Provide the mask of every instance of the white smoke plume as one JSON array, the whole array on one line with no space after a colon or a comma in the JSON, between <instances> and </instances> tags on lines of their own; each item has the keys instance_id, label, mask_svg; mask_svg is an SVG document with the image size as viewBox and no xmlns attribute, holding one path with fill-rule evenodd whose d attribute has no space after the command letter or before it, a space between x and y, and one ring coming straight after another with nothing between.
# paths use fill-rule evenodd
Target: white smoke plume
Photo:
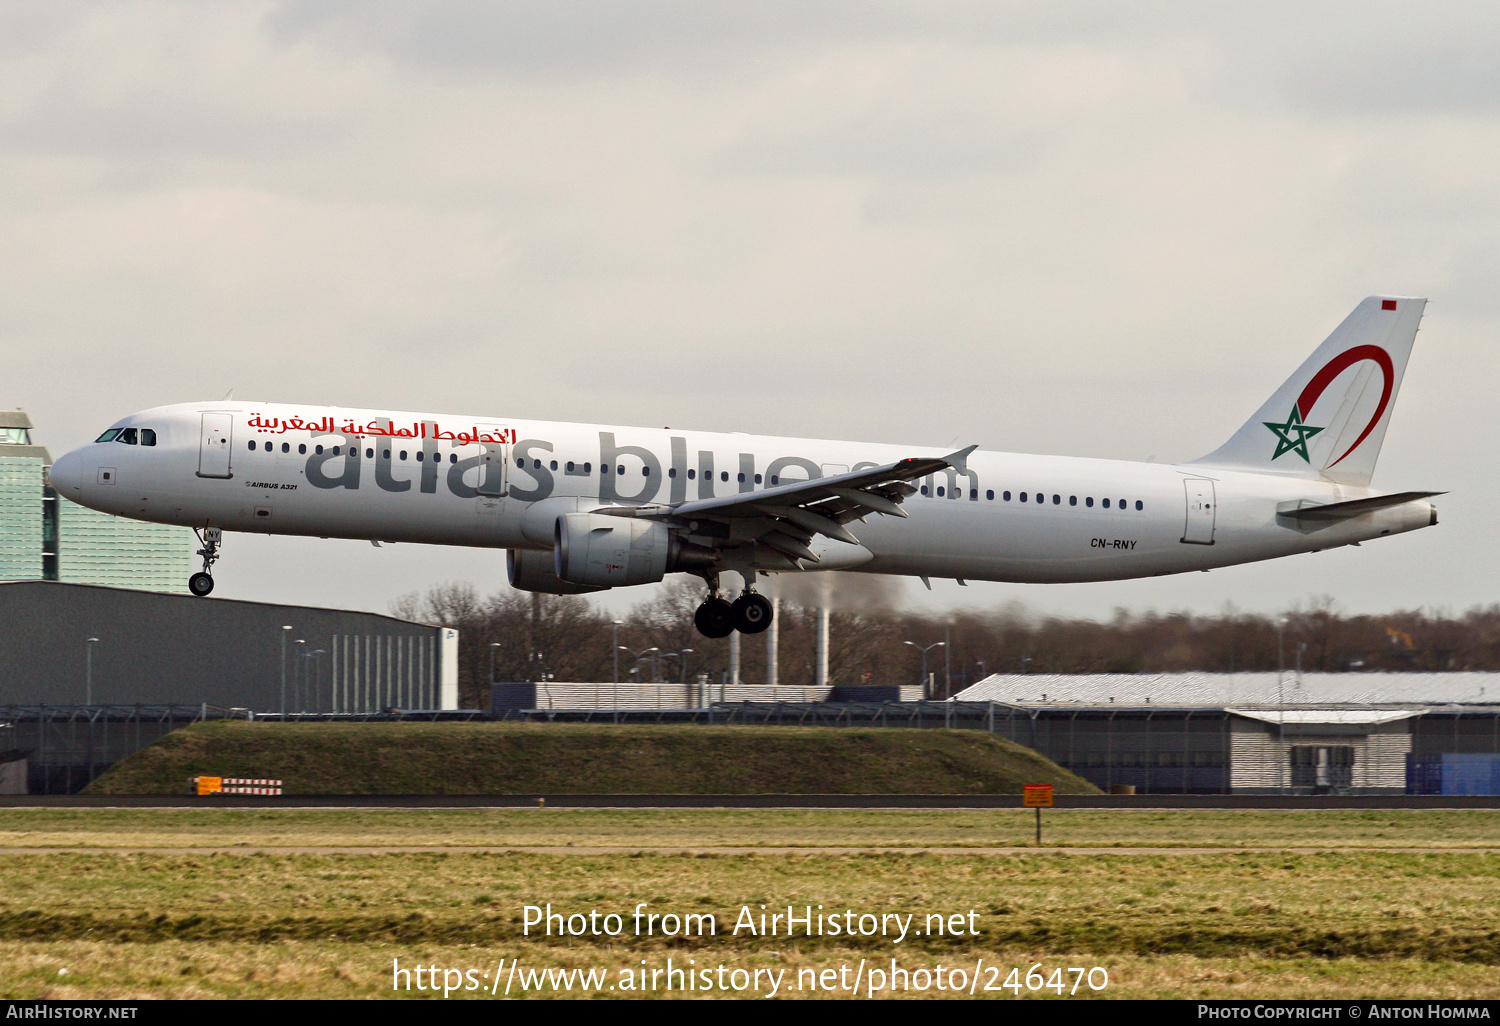
<instances>
[{"instance_id":1,"label":"white smoke plume","mask_svg":"<svg viewBox=\"0 0 1500 1026\"><path fill-rule=\"evenodd\" d=\"M827 607L835 611L850 613L872 613L893 611L901 597L902 583L897 577L830 571L793 574L768 575L766 591L781 598L782 602L808 608Z\"/></svg>"}]
</instances>

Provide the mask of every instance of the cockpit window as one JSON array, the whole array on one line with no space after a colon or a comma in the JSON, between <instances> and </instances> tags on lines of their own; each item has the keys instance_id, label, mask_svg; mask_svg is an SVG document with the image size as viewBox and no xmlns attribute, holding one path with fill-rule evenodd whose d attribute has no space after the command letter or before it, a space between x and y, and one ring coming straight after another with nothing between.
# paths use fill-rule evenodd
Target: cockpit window
<instances>
[{"instance_id":1,"label":"cockpit window","mask_svg":"<svg viewBox=\"0 0 1500 1026\"><path fill-rule=\"evenodd\" d=\"M122 429L114 441L125 444L132 445L138 444L137 431L136 427Z\"/></svg>"},{"instance_id":2,"label":"cockpit window","mask_svg":"<svg viewBox=\"0 0 1500 1026\"><path fill-rule=\"evenodd\" d=\"M141 444L144 446L156 446L156 432L152 429L146 428L142 428L140 432Z\"/></svg>"},{"instance_id":3,"label":"cockpit window","mask_svg":"<svg viewBox=\"0 0 1500 1026\"><path fill-rule=\"evenodd\" d=\"M120 432L120 429L112 428L107 430L100 436L95 441L101 443L113 441Z\"/></svg>"}]
</instances>

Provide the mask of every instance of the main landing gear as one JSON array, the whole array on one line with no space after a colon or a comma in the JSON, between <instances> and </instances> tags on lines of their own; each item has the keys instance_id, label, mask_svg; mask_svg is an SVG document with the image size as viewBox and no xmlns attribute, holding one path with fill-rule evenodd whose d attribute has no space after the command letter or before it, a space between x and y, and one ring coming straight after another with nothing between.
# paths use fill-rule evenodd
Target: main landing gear
<instances>
[{"instance_id":1,"label":"main landing gear","mask_svg":"<svg viewBox=\"0 0 1500 1026\"><path fill-rule=\"evenodd\" d=\"M214 581L211 573L212 567L219 557L219 550L222 540L222 530L218 528L206 528L201 531L194 527L194 532L202 547L195 553L203 558L203 570L192 575L188 582L189 592L198 597L204 597L210 594L214 587Z\"/></svg>"},{"instance_id":2,"label":"main landing gear","mask_svg":"<svg viewBox=\"0 0 1500 1026\"><path fill-rule=\"evenodd\" d=\"M775 615L771 602L754 590L753 576L749 578L742 594L732 603L721 596L718 586L717 574L703 575L710 588L709 594L695 612L694 621L698 631L708 638L724 638L734 631L744 634L758 634L769 628Z\"/></svg>"}]
</instances>

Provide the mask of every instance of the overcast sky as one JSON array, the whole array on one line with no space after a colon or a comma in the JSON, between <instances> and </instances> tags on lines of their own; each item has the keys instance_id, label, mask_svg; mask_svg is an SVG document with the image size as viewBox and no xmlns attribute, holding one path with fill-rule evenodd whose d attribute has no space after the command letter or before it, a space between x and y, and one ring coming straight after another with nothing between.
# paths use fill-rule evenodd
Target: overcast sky
<instances>
[{"instance_id":1,"label":"overcast sky","mask_svg":"<svg viewBox=\"0 0 1500 1026\"><path fill-rule=\"evenodd\" d=\"M1163 461L1197 458L1227 438L1366 294L1430 297L1374 484L1387 489L1443 489L1440 528L1353 548L1176 578L1082 586L905 585L907 600L1102 616L1114 608L1276 611L1327 593L1347 612L1422 607L1451 612L1496 601L1496 385L1500 364L1500 7L1476 3L1223 4L770 2L138 3L0 4L0 407L26 407L55 456L138 408L225 396L316 404L723 430ZM217 572L219 595L385 609L394 596L451 579L500 588L503 553L230 536ZM630 588L610 600L619 609L650 594Z\"/></svg>"}]
</instances>

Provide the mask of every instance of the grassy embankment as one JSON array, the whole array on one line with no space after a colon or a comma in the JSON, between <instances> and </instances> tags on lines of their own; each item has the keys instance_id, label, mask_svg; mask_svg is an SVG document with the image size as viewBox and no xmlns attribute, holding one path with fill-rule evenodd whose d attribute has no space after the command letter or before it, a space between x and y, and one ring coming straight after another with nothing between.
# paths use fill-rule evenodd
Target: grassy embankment
<instances>
[{"instance_id":1,"label":"grassy embankment","mask_svg":"<svg viewBox=\"0 0 1500 1026\"><path fill-rule=\"evenodd\" d=\"M391 723L343 724L213 721L174 732L117 765L90 785L87 794L181 794L190 775L206 775L282 779L287 794L566 794L589 793L760 794L964 794L1019 793L1023 784L1053 783L1060 793L1097 793L1097 788L1029 749L977 731L754 727L467 723Z\"/></svg>"},{"instance_id":2,"label":"grassy embankment","mask_svg":"<svg viewBox=\"0 0 1500 1026\"><path fill-rule=\"evenodd\" d=\"M1056 811L1050 820L1076 844L1157 843L1174 835L1225 849L1216 853L1117 854L1096 847L1067 852L931 854L872 844L1017 843L1027 835L1028 813L718 810L209 811L205 810L0 810L0 846L186 844L431 844L437 849L423 854L245 853L77 853L9 857L0 914L0 997L391 997L391 961L490 972L503 959L531 968L603 967L615 982L621 969L662 968L668 959L749 969L823 970L899 963L906 968L985 964L1008 968L1100 966L1110 973L1105 997L1254 998L1500 997L1500 855L1461 848L1500 838L1500 812L1250 813ZM731 931L743 905L916 915L976 913L977 937L913 933L898 943L887 937L762 937ZM719 927L713 937L571 937L526 935L522 906L549 903L562 913L597 910L629 916L640 901L656 912L712 913ZM1238 844L1356 844L1367 841L1448 847L1430 852L1234 850ZM464 850L465 844L576 844L576 850L490 854ZM713 850L757 839L803 850L741 854ZM590 846L637 841L632 854L590 850ZM858 853L819 850L864 845ZM653 851L672 843L694 851Z\"/></svg>"}]
</instances>

